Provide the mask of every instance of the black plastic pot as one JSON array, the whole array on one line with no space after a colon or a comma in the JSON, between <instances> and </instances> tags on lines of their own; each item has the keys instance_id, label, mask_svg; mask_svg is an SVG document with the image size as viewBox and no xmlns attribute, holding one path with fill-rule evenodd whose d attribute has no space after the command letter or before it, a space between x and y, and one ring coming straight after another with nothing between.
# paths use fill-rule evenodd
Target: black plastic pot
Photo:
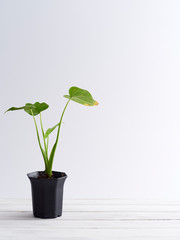
<instances>
[{"instance_id":1,"label":"black plastic pot","mask_svg":"<svg viewBox=\"0 0 180 240\"><path fill-rule=\"evenodd\" d=\"M37 172L28 173L27 175L29 178L31 183L32 197L33 213L35 217L42 218L53 218L60 217L62 214L63 198L63 189L64 183L67 177L66 173L53 171L53 176L55 177L51 179L45 178L39 178L41 171L37 171Z\"/></svg>"}]
</instances>

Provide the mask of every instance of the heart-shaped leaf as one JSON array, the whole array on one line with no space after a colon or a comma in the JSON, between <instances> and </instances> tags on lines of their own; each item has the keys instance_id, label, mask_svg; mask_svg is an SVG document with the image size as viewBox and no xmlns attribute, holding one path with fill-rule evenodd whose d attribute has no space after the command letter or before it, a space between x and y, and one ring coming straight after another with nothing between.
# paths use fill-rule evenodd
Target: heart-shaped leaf
<instances>
[{"instance_id":1,"label":"heart-shaped leaf","mask_svg":"<svg viewBox=\"0 0 180 240\"><path fill-rule=\"evenodd\" d=\"M29 103L25 104L24 110L29 114L32 115L32 111L34 116L39 114L41 112L45 110L49 107L49 105L43 102L44 103L41 103L37 102L33 104Z\"/></svg>"},{"instance_id":2,"label":"heart-shaped leaf","mask_svg":"<svg viewBox=\"0 0 180 240\"><path fill-rule=\"evenodd\" d=\"M47 129L47 130L44 136L46 139L53 130L54 132L54 130L59 124L60 123L56 124L54 127Z\"/></svg>"},{"instance_id":3,"label":"heart-shaped leaf","mask_svg":"<svg viewBox=\"0 0 180 240\"><path fill-rule=\"evenodd\" d=\"M69 95L64 95L64 97L74 101L78 103L82 104L86 106L91 106L98 105L98 102L94 100L92 96L87 90L81 89L77 87L71 87L69 90Z\"/></svg>"},{"instance_id":4,"label":"heart-shaped leaf","mask_svg":"<svg viewBox=\"0 0 180 240\"><path fill-rule=\"evenodd\" d=\"M21 107L12 107L10 108L5 112L19 110L24 109L24 111L31 115L32 115L32 112L34 116L39 114L41 112L45 110L49 107L49 105L43 102L44 103L42 103L37 102L33 104L29 103L25 104L25 106Z\"/></svg>"}]
</instances>

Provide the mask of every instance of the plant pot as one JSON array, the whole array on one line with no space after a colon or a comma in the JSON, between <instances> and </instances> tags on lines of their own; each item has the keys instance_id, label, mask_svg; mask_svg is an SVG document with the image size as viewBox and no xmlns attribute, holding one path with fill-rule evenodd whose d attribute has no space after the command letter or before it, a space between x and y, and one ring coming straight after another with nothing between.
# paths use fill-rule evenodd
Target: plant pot
<instances>
[{"instance_id":1,"label":"plant pot","mask_svg":"<svg viewBox=\"0 0 180 240\"><path fill-rule=\"evenodd\" d=\"M33 213L35 217L42 218L53 218L60 217L62 214L63 198L63 189L64 183L67 177L66 173L53 171L52 173L53 173L54 178L50 179L50 178L39 178L41 171L35 171L37 172L28 173L27 175L29 178L31 183L32 197Z\"/></svg>"}]
</instances>

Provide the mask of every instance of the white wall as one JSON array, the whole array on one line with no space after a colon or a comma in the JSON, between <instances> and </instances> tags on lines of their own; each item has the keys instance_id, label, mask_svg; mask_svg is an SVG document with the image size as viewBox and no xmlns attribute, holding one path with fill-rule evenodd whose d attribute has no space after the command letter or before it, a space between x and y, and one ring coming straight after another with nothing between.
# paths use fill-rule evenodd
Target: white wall
<instances>
[{"instance_id":1,"label":"white wall","mask_svg":"<svg viewBox=\"0 0 180 240\"><path fill-rule=\"evenodd\" d=\"M89 108L72 102L65 113L60 142L55 156L54 169L64 171L69 175L65 187L65 198L111 198L134 199L180 199L180 26L180 1L174 0L70 0L63 1L57 0L0 0L0 64L1 68L0 75L1 82L0 95L1 110L0 121L1 142L0 173L0 197L30 197L30 185L26 173L37 170L44 170L43 161L38 147L34 125L32 118L22 111L4 114L5 110L12 106L22 106L25 102L46 101L50 106L49 110L43 113L43 118L46 129L57 123L66 101L63 97L73 85L89 90L95 99L100 103L98 107Z\"/></svg>"}]
</instances>

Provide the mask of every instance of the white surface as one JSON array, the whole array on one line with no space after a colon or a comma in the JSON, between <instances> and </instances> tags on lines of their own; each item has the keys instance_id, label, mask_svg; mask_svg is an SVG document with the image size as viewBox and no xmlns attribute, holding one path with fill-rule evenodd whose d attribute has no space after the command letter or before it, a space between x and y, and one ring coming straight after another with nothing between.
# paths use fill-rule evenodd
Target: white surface
<instances>
[{"instance_id":1,"label":"white surface","mask_svg":"<svg viewBox=\"0 0 180 240\"><path fill-rule=\"evenodd\" d=\"M66 239L101 240L112 239L114 240L123 238L129 240L141 239L156 240L180 240L180 203L176 202L142 202L122 201L117 199L111 200L65 200L63 215L61 218L51 219L43 219L33 218L31 210L31 200L15 199L0 199L0 240L5 240L14 239L12 240L32 239L36 240L40 238L47 239Z\"/></svg>"},{"instance_id":2,"label":"white surface","mask_svg":"<svg viewBox=\"0 0 180 240\"><path fill-rule=\"evenodd\" d=\"M5 110L12 106L22 106L25 102L46 101L51 107L42 114L45 129L54 125L59 121L60 114L66 102L62 95L67 93L70 86L76 85L90 91L96 100L100 103L98 107L88 108L72 102L65 113L60 140L55 157L54 169L64 171L69 175L65 185L65 198L110 198L133 199L161 199L180 200L180 101L180 13L180 0L174 0L42 0L23 1L19 0L0 0L0 64L1 68L0 75L1 82L0 95L1 110L0 119L0 141L1 151L0 164L1 168L0 179L0 197L6 198L10 197L25 198L30 197L30 185L25 173L37 170L44 170L43 162L37 141L33 120L23 112L2 114Z\"/></svg>"}]
</instances>

